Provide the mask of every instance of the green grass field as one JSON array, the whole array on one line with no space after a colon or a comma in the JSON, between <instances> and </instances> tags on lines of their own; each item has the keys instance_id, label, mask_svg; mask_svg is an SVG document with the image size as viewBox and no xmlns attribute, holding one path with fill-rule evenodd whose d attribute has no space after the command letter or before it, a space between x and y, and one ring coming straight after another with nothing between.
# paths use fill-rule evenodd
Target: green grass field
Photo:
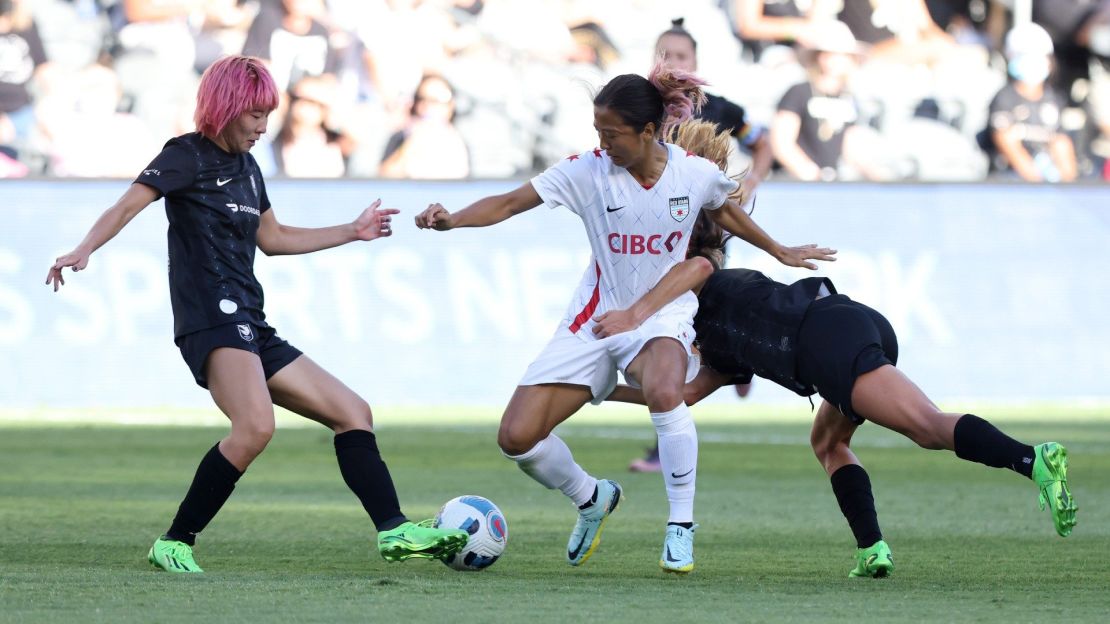
<instances>
[{"instance_id":1,"label":"green grass field","mask_svg":"<svg viewBox=\"0 0 1110 624\"><path fill-rule=\"evenodd\" d=\"M1055 410L1048 419L1032 419L1037 409L1010 411L996 421L1006 432L1032 443L1054 438L1069 447L1072 490L1079 504L1079 523L1071 538L1056 537L1048 514L1037 509L1035 487L1013 473L961 462L948 453L922 451L891 432L865 425L855 445L873 480L882 525L898 564L892 579L847 579L855 544L821 470L809 451L806 417L733 419L718 407L696 411L702 440L698 487L697 569L688 578L663 575L657 566L667 506L660 476L627 474L626 463L651 441L647 417L612 411L586 411L560 430L580 461L592 474L617 478L628 498L608 525L600 551L580 570L566 566L564 549L575 512L559 494L542 489L501 456L494 444L496 412L424 418L414 409L379 413L379 441L397 482L404 508L412 518L431 516L442 502L463 492L485 495L500 505L510 524L509 550L497 564L482 573L457 573L436 562L384 563L371 548L370 524L339 476L328 431L282 427L269 448L242 479L234 496L198 542L197 557L207 574L184 578L154 571L144 560L151 541L166 528L203 452L225 433L224 427L35 424L52 418L26 413L0 421L0 622L536 622L599 621L612 622L859 621L1105 622L1110 612L1110 414L1103 408ZM206 412L202 422L219 422Z\"/></svg>"}]
</instances>

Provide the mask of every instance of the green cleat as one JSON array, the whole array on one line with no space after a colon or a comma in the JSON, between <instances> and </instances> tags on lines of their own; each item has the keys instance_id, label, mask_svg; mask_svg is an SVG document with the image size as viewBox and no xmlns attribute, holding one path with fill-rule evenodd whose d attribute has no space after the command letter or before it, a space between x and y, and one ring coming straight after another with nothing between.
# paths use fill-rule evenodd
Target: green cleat
<instances>
[{"instance_id":1,"label":"green cleat","mask_svg":"<svg viewBox=\"0 0 1110 624\"><path fill-rule=\"evenodd\" d=\"M885 541L881 540L867 548L856 549L857 566L849 574L849 578L862 577L880 578L889 576L895 568L890 548Z\"/></svg>"},{"instance_id":2,"label":"green cleat","mask_svg":"<svg viewBox=\"0 0 1110 624\"><path fill-rule=\"evenodd\" d=\"M148 554L148 560L153 566L172 573L202 573L203 571L194 560L191 546L181 541L170 540L163 537L156 540Z\"/></svg>"},{"instance_id":3,"label":"green cleat","mask_svg":"<svg viewBox=\"0 0 1110 624\"><path fill-rule=\"evenodd\" d=\"M1044 510L1047 504L1051 511L1056 532L1063 537L1069 536L1076 523L1077 506L1071 495L1067 483L1067 449L1056 442L1048 442L1035 446L1036 455L1033 466L1032 477L1038 488L1040 509Z\"/></svg>"},{"instance_id":4,"label":"green cleat","mask_svg":"<svg viewBox=\"0 0 1110 624\"><path fill-rule=\"evenodd\" d=\"M433 520L429 519L417 523L405 522L392 530L378 532L378 549L382 557L389 562L402 561L412 558L420 558L448 560L465 547L470 536L465 530L433 528Z\"/></svg>"}]
</instances>

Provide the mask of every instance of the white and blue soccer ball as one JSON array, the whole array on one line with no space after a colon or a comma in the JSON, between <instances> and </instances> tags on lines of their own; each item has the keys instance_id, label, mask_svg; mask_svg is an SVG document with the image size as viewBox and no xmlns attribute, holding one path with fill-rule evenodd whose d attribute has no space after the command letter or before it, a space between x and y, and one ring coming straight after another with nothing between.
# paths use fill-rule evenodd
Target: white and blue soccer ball
<instances>
[{"instance_id":1,"label":"white and blue soccer ball","mask_svg":"<svg viewBox=\"0 0 1110 624\"><path fill-rule=\"evenodd\" d=\"M434 526L441 528L458 528L468 532L469 538L465 547L451 559L443 562L451 568L464 571L479 571L491 565L503 554L507 543L508 527L504 515L496 505L484 497L473 495L465 495L453 499L444 504L434 519Z\"/></svg>"}]
</instances>

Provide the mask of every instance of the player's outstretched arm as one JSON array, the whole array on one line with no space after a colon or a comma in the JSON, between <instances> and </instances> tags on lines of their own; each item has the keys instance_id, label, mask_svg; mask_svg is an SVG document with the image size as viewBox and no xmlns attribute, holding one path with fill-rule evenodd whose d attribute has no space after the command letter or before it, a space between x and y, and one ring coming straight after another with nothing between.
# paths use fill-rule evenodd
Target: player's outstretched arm
<instances>
[{"instance_id":1,"label":"player's outstretched arm","mask_svg":"<svg viewBox=\"0 0 1110 624\"><path fill-rule=\"evenodd\" d=\"M757 225L735 200L729 199L719 209L708 212L714 221L727 231L758 248L763 250L785 265L795 267L801 267L816 270L817 266L807 260L835 261L836 249L819 247L814 244L792 247L783 246L768 235L761 227Z\"/></svg>"},{"instance_id":2,"label":"player's outstretched arm","mask_svg":"<svg viewBox=\"0 0 1110 624\"><path fill-rule=\"evenodd\" d=\"M718 372L707 366L702 366L694 380L686 384L684 388L684 402L691 406L708 396L723 386L728 385L732 378L727 375ZM617 385L609 396L604 400L642 405L646 405L642 389L624 385Z\"/></svg>"},{"instance_id":3,"label":"player's outstretched arm","mask_svg":"<svg viewBox=\"0 0 1110 624\"><path fill-rule=\"evenodd\" d=\"M460 227L483 227L493 225L537 206L543 201L529 182L508 193L483 198L454 213L450 212L439 203L432 204L415 218L416 226L421 229L432 229L444 231Z\"/></svg>"},{"instance_id":4,"label":"player's outstretched arm","mask_svg":"<svg viewBox=\"0 0 1110 624\"><path fill-rule=\"evenodd\" d=\"M261 214L257 236L257 245L266 255L292 255L309 253L357 241L369 241L392 235L391 216L400 213L397 209L380 208L381 200L377 199L368 207L352 223L320 228L303 228L285 225L278 222L272 209Z\"/></svg>"},{"instance_id":5,"label":"player's outstretched arm","mask_svg":"<svg viewBox=\"0 0 1110 624\"><path fill-rule=\"evenodd\" d=\"M664 277L651 289L626 310L612 310L593 318L596 324L592 329L593 333L603 338L635 329L666 305L688 291L698 289L714 271L713 265L705 258L700 256L688 259L672 267Z\"/></svg>"},{"instance_id":6,"label":"player's outstretched arm","mask_svg":"<svg viewBox=\"0 0 1110 624\"><path fill-rule=\"evenodd\" d=\"M48 273L46 284L52 284L55 292L65 283L61 270L69 266L75 272L86 268L91 254L117 235L140 211L158 198L158 191L142 183L133 183L117 202L102 214L79 245L72 251L57 258Z\"/></svg>"}]
</instances>

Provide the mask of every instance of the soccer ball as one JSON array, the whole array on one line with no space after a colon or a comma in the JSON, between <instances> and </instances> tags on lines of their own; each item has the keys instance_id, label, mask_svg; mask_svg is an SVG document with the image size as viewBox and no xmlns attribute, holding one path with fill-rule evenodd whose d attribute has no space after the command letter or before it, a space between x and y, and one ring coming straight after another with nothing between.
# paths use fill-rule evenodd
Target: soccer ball
<instances>
[{"instance_id":1,"label":"soccer ball","mask_svg":"<svg viewBox=\"0 0 1110 624\"><path fill-rule=\"evenodd\" d=\"M444 504L434 519L434 526L440 528L457 528L465 530L470 534L466 546L451 559L443 562L451 568L464 571L478 571L490 566L500 557L506 546L508 535L508 527L504 516L498 507L486 498L474 495L465 495L453 499Z\"/></svg>"}]
</instances>

